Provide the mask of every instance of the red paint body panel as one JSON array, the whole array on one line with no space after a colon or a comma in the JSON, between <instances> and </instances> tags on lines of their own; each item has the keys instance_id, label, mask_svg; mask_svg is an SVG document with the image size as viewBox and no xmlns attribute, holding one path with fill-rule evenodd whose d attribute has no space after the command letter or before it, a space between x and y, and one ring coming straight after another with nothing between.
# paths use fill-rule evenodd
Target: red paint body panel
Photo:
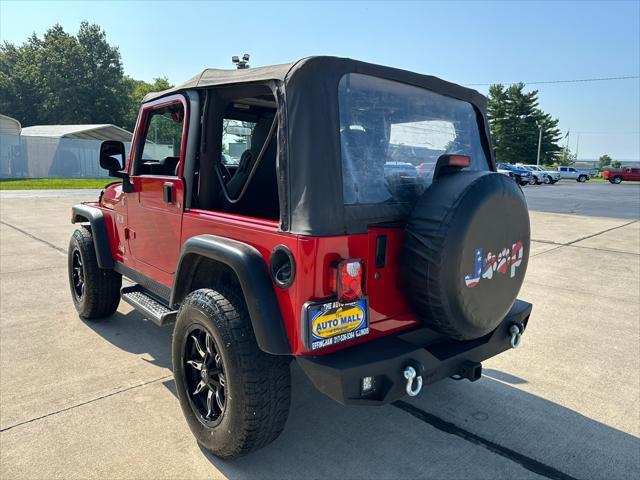
<instances>
[{"instance_id":1,"label":"red paint body panel","mask_svg":"<svg viewBox=\"0 0 640 480\"><path fill-rule=\"evenodd\" d=\"M611 180L616 177L620 177L624 181L640 181L640 168L633 168L627 167L620 170L614 170L612 171L606 170L603 175L603 179Z\"/></svg>"},{"instance_id":2,"label":"red paint body panel","mask_svg":"<svg viewBox=\"0 0 640 480\"><path fill-rule=\"evenodd\" d=\"M176 178L141 176L137 177L133 176L130 180L133 184L135 193L127 195L128 199L128 223L130 230L128 241L131 252L136 261L136 270L153 277L156 270L161 275L174 274L179 254L184 190L182 179ZM170 204L163 203L163 187L166 183L173 186L174 203Z\"/></svg>"},{"instance_id":3,"label":"red paint body panel","mask_svg":"<svg viewBox=\"0 0 640 480\"><path fill-rule=\"evenodd\" d=\"M290 249L296 261L296 276L291 288L282 289L274 285L293 352L297 355L308 353L302 335L302 312L304 304L310 301L329 300L335 298L328 285L329 272L331 265L335 260L347 258L361 258L365 260L366 278L365 291L369 298L371 333L367 336L313 353L323 354L383 335L416 326L417 322L411 313L399 286L396 262L389 262L387 267L379 270L366 268L374 265L370 245L375 253L375 237L382 232L388 236L389 258L397 258L402 233L402 229L372 229L369 234L350 236L322 237L308 237L278 232L278 223L263 220L199 210L184 212L181 244L193 236L203 234L217 235L243 242L253 246L260 252L268 265L271 252L276 245L283 244ZM376 271L381 274L379 280L373 279Z\"/></svg>"},{"instance_id":4,"label":"red paint body panel","mask_svg":"<svg viewBox=\"0 0 640 480\"><path fill-rule=\"evenodd\" d=\"M296 262L296 276L291 288L284 289L274 286L294 356L308 354L302 334L302 317L304 304L310 301L330 300L336 297L329 289L329 273L333 261L348 258L363 258L365 267L365 292L369 299L370 334L354 340L313 352L314 356L325 354L385 335L418 326L418 322L411 312L400 286L397 262L391 259L397 259L403 233L401 228L373 228L368 234L330 237L311 237L288 234L278 231L278 222L223 213L193 209L175 217L181 218L181 232L176 222L170 235L181 234L173 245L166 244L169 233L153 241L160 241L170 249L172 258L189 237L205 234L215 235L244 242L255 247L262 255L267 265L274 246L281 244L286 246L291 250ZM128 266L171 288L173 284L173 275L153 266L144 264L126 248L124 253L117 250L117 246L122 244L124 233L124 225L116 219L118 215L124 215L122 201L114 203L114 199L120 197L135 198L136 194L122 194L120 186L109 186L105 192L101 206L106 216L114 258ZM387 235L387 265L380 269L375 269L375 245L377 235ZM158 247L152 250L159 257L162 252ZM161 227L168 230L169 224L163 220ZM129 217L133 228L139 228L135 222Z\"/></svg>"}]
</instances>

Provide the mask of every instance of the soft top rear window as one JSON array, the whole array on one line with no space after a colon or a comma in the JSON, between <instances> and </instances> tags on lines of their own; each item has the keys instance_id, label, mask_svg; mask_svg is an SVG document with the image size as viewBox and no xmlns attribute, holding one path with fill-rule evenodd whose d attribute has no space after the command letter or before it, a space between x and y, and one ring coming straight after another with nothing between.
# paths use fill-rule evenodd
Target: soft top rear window
<instances>
[{"instance_id":1,"label":"soft top rear window","mask_svg":"<svg viewBox=\"0 0 640 480\"><path fill-rule=\"evenodd\" d=\"M477 112L470 103L407 84L366 75L351 73L343 76L339 84L340 131L344 203L348 205L411 204L431 184L436 161L443 154L461 154L471 157L470 170L489 170L480 132Z\"/></svg>"}]
</instances>

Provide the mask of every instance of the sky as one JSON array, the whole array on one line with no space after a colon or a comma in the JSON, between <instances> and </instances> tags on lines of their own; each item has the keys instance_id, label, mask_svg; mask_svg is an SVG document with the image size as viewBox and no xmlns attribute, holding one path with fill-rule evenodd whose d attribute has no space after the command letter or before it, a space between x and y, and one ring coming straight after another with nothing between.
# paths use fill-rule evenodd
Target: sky
<instances>
[{"instance_id":1,"label":"sky","mask_svg":"<svg viewBox=\"0 0 640 480\"><path fill-rule=\"evenodd\" d=\"M134 78L149 81L156 77L167 77L173 84L185 81L206 67L231 68L230 56L250 53L252 66L283 63L307 56L322 54L349 57L437 76L461 84L479 84L584 79L640 75L640 1L581 1L422 2L293 2L128 1L40 2L0 0L0 40L21 44L33 33L40 35L57 22L74 35L83 19L101 25L106 32L108 41L120 48L125 72ZM618 160L640 159L640 78L626 80L530 85L539 91L541 107L559 120L563 133L570 129L569 146L582 159L595 159L605 153ZM477 85L473 87L486 95L488 86Z\"/></svg>"}]
</instances>

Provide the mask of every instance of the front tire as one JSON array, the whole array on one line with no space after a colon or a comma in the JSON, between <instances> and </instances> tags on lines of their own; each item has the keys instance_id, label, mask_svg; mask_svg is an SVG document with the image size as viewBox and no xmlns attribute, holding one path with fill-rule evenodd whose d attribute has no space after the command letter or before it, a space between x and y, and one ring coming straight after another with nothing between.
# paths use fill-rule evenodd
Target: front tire
<instances>
[{"instance_id":1,"label":"front tire","mask_svg":"<svg viewBox=\"0 0 640 480\"><path fill-rule=\"evenodd\" d=\"M579 183L583 183L586 182L587 178L585 175L580 175L577 180Z\"/></svg>"},{"instance_id":2,"label":"front tire","mask_svg":"<svg viewBox=\"0 0 640 480\"><path fill-rule=\"evenodd\" d=\"M546 184L552 184L552 182L549 176L547 175L546 174L543 178L543 183Z\"/></svg>"},{"instance_id":3,"label":"front tire","mask_svg":"<svg viewBox=\"0 0 640 480\"><path fill-rule=\"evenodd\" d=\"M622 178L618 176L614 178L613 183L616 184L621 184L622 182Z\"/></svg>"},{"instance_id":4,"label":"front tire","mask_svg":"<svg viewBox=\"0 0 640 480\"><path fill-rule=\"evenodd\" d=\"M260 449L275 440L283 430L288 416L291 392L290 368L287 357L270 355L260 350L254 335L242 292L235 288L226 288L219 291L208 289L196 290L187 296L179 310L173 336L172 349L173 370L179 401L189 427L201 446L220 458L232 458Z\"/></svg>"},{"instance_id":5,"label":"front tire","mask_svg":"<svg viewBox=\"0 0 640 480\"><path fill-rule=\"evenodd\" d=\"M91 231L88 227L82 226L75 230L71 237L68 252L68 274L73 303L79 315L86 319L95 319L111 315L116 311L120 300L120 291L122 278L120 274L111 269L102 269L98 267L96 254Z\"/></svg>"}]
</instances>

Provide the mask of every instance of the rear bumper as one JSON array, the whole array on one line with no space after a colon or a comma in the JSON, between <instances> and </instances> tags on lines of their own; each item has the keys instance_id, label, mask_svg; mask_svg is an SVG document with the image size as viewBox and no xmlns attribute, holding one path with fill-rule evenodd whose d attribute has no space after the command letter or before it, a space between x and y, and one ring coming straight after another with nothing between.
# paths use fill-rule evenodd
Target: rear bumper
<instances>
[{"instance_id":1,"label":"rear bumper","mask_svg":"<svg viewBox=\"0 0 640 480\"><path fill-rule=\"evenodd\" d=\"M406 382L402 372L408 366L413 366L422 377L423 387L455 374L476 381L481 375L481 362L511 348L509 330L512 324L518 325L522 333L526 327L532 308L531 304L517 300L505 318L494 331L479 339L468 341L458 341L440 338L421 345L411 334L386 337L325 356L307 357L297 357L298 363L317 389L342 404L369 405L381 405L392 402L406 395ZM362 393L362 381L363 377L374 377L372 390Z\"/></svg>"}]
</instances>

